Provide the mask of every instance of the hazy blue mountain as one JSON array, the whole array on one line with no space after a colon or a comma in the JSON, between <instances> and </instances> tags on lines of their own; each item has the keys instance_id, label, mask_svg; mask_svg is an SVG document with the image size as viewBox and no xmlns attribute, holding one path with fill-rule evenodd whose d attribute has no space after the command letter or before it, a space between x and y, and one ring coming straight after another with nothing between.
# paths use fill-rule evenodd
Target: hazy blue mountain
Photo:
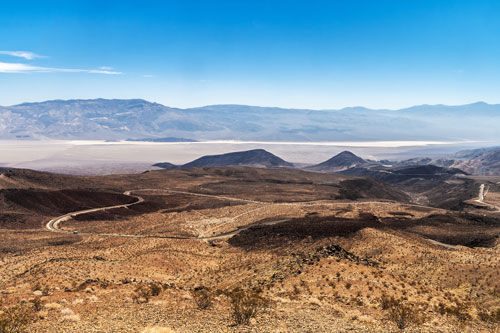
<instances>
[{"instance_id":1,"label":"hazy blue mountain","mask_svg":"<svg viewBox=\"0 0 500 333\"><path fill-rule=\"evenodd\" d=\"M372 110L361 107L354 107L337 110L311 110L239 105L217 105L185 109L173 108L139 99L127 100L116 100L96 99L92 100L59 100L0 107L0 139L30 138L35 139L101 139L105 140L144 139L153 141L168 137L187 138L194 140L308 141L360 141L383 140L432 140L436 141L463 140L500 140L500 105L477 103L459 106L425 105L398 110Z\"/></svg>"}]
</instances>

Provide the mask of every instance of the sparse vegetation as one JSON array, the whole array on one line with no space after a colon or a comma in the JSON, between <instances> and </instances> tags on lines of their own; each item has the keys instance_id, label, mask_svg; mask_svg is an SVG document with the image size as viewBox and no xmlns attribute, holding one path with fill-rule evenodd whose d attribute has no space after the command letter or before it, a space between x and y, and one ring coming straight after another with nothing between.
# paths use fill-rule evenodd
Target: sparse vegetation
<instances>
[{"instance_id":1,"label":"sparse vegetation","mask_svg":"<svg viewBox=\"0 0 500 333\"><path fill-rule=\"evenodd\" d=\"M472 316L469 314L468 309L469 308L466 304L458 302L456 305L446 305L442 303L438 303L437 311L442 315L450 315L454 316L460 321L464 322L472 319Z\"/></svg>"},{"instance_id":2,"label":"sparse vegetation","mask_svg":"<svg viewBox=\"0 0 500 333\"><path fill-rule=\"evenodd\" d=\"M456 233L472 230L500 230L495 221L483 218L471 221L469 215L410 206L392 202L382 205L331 200L339 187L323 185L336 183L338 175L312 175L284 170L285 176L280 172L242 167L223 169L218 173L212 169L174 170L167 175L155 172L124 178L86 177L82 186L90 186L96 181L118 193L143 186L197 190L222 196L226 199L176 193L138 192L146 201L141 205L80 216L61 224L69 230L80 230L80 235L51 234L44 232L0 229L2 255L0 296L5 299L6 309L15 310L11 305L22 302L33 319L24 326L31 332L82 332L91 322L98 329L112 331L140 330L159 331L166 326L188 331L274 331L278 319L288 331L339 331L357 328L362 331L389 332L398 328L428 333L434 330L488 332L498 328L500 313L499 257L496 249L467 247L449 248L431 243L427 238L455 240ZM94 231L107 233L187 236L179 239L88 236L83 233ZM258 223L238 234L207 242L196 238L224 233ZM270 203L240 202L226 197L241 197ZM43 215L37 223L47 222L48 217ZM68 177L74 183L80 178ZM424 318L429 325L421 325ZM271 222L291 219L275 224ZM236 327L249 324L253 327Z\"/></svg>"},{"instance_id":3,"label":"sparse vegetation","mask_svg":"<svg viewBox=\"0 0 500 333\"><path fill-rule=\"evenodd\" d=\"M33 308L33 309L35 312L39 312L43 307L43 305L40 297L36 297L31 301Z\"/></svg>"},{"instance_id":4,"label":"sparse vegetation","mask_svg":"<svg viewBox=\"0 0 500 333\"><path fill-rule=\"evenodd\" d=\"M151 289L148 285L144 285L142 284L138 286L137 286L133 295L132 298L135 302L139 304L144 303L148 303L152 294Z\"/></svg>"},{"instance_id":5,"label":"sparse vegetation","mask_svg":"<svg viewBox=\"0 0 500 333\"><path fill-rule=\"evenodd\" d=\"M210 289L206 287L198 287L191 291L191 294L199 310L204 310L208 309L212 306L214 297L214 292Z\"/></svg>"},{"instance_id":6,"label":"sparse vegetation","mask_svg":"<svg viewBox=\"0 0 500 333\"><path fill-rule=\"evenodd\" d=\"M238 288L236 288L226 293L226 295L231 299L232 313L232 317L234 321L237 325L246 325L249 323L250 319L255 317L258 313L260 311L265 308L269 305L269 301L261 295L258 290L245 290Z\"/></svg>"},{"instance_id":7,"label":"sparse vegetation","mask_svg":"<svg viewBox=\"0 0 500 333\"><path fill-rule=\"evenodd\" d=\"M383 296L381 300L381 305L382 309L387 310L390 318L396 325L401 331L408 327L414 325L418 325L422 324L424 320L423 316L419 312L419 310L412 306L401 301L403 300L392 297L387 297Z\"/></svg>"},{"instance_id":8,"label":"sparse vegetation","mask_svg":"<svg viewBox=\"0 0 500 333\"><path fill-rule=\"evenodd\" d=\"M487 322L496 323L500 323L500 308L499 308L489 311L480 311L479 314L479 318L484 321Z\"/></svg>"},{"instance_id":9,"label":"sparse vegetation","mask_svg":"<svg viewBox=\"0 0 500 333\"><path fill-rule=\"evenodd\" d=\"M161 285L157 283L151 282L150 284L149 282L149 287L151 295L152 296L158 296L162 293L163 289Z\"/></svg>"},{"instance_id":10,"label":"sparse vegetation","mask_svg":"<svg viewBox=\"0 0 500 333\"><path fill-rule=\"evenodd\" d=\"M14 306L8 307L3 307L0 311L0 333L19 333L24 332L26 327L33 319L32 309L31 309L25 305L18 305Z\"/></svg>"}]
</instances>

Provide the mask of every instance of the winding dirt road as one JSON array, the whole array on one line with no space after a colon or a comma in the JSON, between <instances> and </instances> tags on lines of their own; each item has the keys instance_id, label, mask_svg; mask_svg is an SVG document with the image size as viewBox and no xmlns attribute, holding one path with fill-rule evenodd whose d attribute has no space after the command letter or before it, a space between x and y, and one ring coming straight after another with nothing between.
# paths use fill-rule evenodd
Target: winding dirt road
<instances>
[{"instance_id":1,"label":"winding dirt road","mask_svg":"<svg viewBox=\"0 0 500 333\"><path fill-rule=\"evenodd\" d=\"M319 201L276 203L230 197L167 189L138 189L126 191L122 194L136 198L133 203L110 206L89 209L72 212L62 215L52 219L46 224L46 228L52 232L71 234L76 232L59 229L61 222L67 221L76 216L89 213L120 208L126 208L144 202L144 199L140 196L132 194L132 192L163 192L213 198L220 200L225 200L261 204L265 206L256 209L264 208L271 205L292 206L297 206L302 207L318 205L325 205L338 207L347 206L357 206L374 204L383 205L394 205L394 202L384 201L345 202L323 202ZM278 220L255 223L240 227L232 231L222 233L217 235L200 237L176 236L142 235L107 233L77 232L80 235L106 236L136 238L184 239L213 240L222 239L236 235L241 232L255 226L262 225L272 225L290 220L291 219L280 219ZM446 210L422 205L397 203L402 206L424 208L446 212ZM236 218L247 213L246 212L232 218Z\"/></svg>"},{"instance_id":2,"label":"winding dirt road","mask_svg":"<svg viewBox=\"0 0 500 333\"><path fill-rule=\"evenodd\" d=\"M76 232L64 230L59 228L60 223L67 221L79 215L95 212L121 208L128 208L131 206L144 202L143 198L137 195L133 195L131 189L122 194L136 198L135 202L127 204L116 205L89 209L72 212L62 215L50 220L46 225L47 229L52 232L71 234ZM166 236L152 235L134 235L130 234L100 233L78 232L78 234L83 235L112 236L117 237L140 238L152 238L175 239L189 239L212 240L220 239L233 236L256 225L257 224L251 224L229 232L222 233L218 235L203 237ZM133 192L141 192L150 191L163 192L213 198L221 200L237 201L251 203L256 203L270 205L271 203L252 200L212 195L175 190L153 189L138 189ZM272 225L286 221L289 219L283 219L281 220L271 221L260 223L258 225ZM246 212L237 216L238 217L248 212Z\"/></svg>"},{"instance_id":3,"label":"winding dirt road","mask_svg":"<svg viewBox=\"0 0 500 333\"><path fill-rule=\"evenodd\" d=\"M487 194L489 189L487 188L485 184L481 184L479 190L478 199L474 200L477 202L494 209L497 211L500 211L500 207L486 202L484 200Z\"/></svg>"},{"instance_id":4,"label":"winding dirt road","mask_svg":"<svg viewBox=\"0 0 500 333\"><path fill-rule=\"evenodd\" d=\"M59 225L60 223L71 219L76 216L89 213L108 210L112 209L123 208L127 208L134 205L144 202L143 198L139 196L132 195L130 190L123 193L126 195L131 196L137 199L135 202L127 204L116 205L83 210L78 211L69 213L62 215L50 220L46 225L46 227L49 231L61 233L72 233L74 232L59 229ZM96 233L79 233L85 235L95 235L112 236L127 237L142 238L147 237L142 235L135 235Z\"/></svg>"}]
</instances>

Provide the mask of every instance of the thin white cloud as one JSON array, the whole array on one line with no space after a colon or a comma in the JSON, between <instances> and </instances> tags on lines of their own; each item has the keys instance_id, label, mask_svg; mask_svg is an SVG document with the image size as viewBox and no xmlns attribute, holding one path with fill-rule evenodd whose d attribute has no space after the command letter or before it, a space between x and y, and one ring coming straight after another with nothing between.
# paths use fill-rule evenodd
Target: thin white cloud
<instances>
[{"instance_id":1,"label":"thin white cloud","mask_svg":"<svg viewBox=\"0 0 500 333\"><path fill-rule=\"evenodd\" d=\"M111 70L114 68L112 67L106 66L102 66L98 68L101 70Z\"/></svg>"},{"instance_id":2,"label":"thin white cloud","mask_svg":"<svg viewBox=\"0 0 500 333\"><path fill-rule=\"evenodd\" d=\"M124 74L120 72L98 69L74 69L56 68L33 66L29 65L20 63L10 63L0 62L0 73L32 73L36 72L40 73L57 72L80 73L104 74L111 75L117 75Z\"/></svg>"},{"instance_id":3,"label":"thin white cloud","mask_svg":"<svg viewBox=\"0 0 500 333\"><path fill-rule=\"evenodd\" d=\"M37 58L43 58L44 56L39 55L32 52L26 51L0 51L0 54L6 55L23 58L29 60L31 60Z\"/></svg>"},{"instance_id":4,"label":"thin white cloud","mask_svg":"<svg viewBox=\"0 0 500 333\"><path fill-rule=\"evenodd\" d=\"M157 77L157 75L149 74L146 74L142 75L142 77L147 78L152 78Z\"/></svg>"}]
</instances>

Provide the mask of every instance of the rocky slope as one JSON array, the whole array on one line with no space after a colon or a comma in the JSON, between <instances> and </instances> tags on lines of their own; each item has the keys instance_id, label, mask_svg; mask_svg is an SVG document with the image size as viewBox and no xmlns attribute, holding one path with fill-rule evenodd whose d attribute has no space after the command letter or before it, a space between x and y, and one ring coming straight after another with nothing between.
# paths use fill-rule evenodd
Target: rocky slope
<instances>
[{"instance_id":1,"label":"rocky slope","mask_svg":"<svg viewBox=\"0 0 500 333\"><path fill-rule=\"evenodd\" d=\"M494 147L495 148L490 148L467 151L456 153L457 159L452 166L460 168L466 171L474 174L487 175L500 175L500 148Z\"/></svg>"},{"instance_id":2,"label":"rocky slope","mask_svg":"<svg viewBox=\"0 0 500 333\"><path fill-rule=\"evenodd\" d=\"M481 175L500 175L500 147L490 147L488 148L483 148L460 151L454 154L437 158L431 158L427 157L410 159L401 161L379 161L380 164L389 164L393 166L406 166L429 165L433 165L443 167L457 168L472 174Z\"/></svg>"}]
</instances>

